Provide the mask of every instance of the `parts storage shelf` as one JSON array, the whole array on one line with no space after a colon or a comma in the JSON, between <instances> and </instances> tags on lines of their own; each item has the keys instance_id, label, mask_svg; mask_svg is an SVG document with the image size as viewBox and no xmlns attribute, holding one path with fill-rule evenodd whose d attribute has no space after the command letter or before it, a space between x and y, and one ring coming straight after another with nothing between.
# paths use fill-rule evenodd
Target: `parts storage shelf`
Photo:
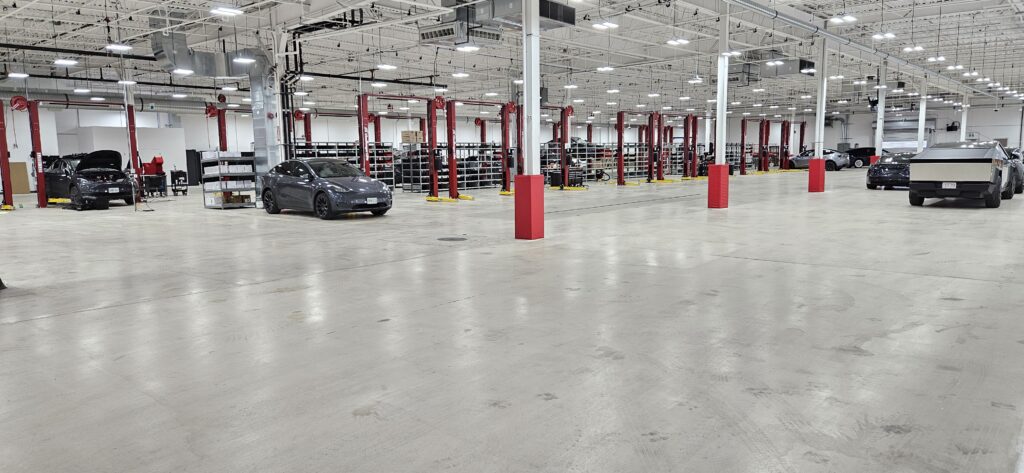
<instances>
[{"instance_id":1,"label":"parts storage shelf","mask_svg":"<svg viewBox=\"0 0 1024 473\"><path fill-rule=\"evenodd\" d=\"M297 159L330 158L344 159L354 166L363 169L359 154L359 144L355 142L314 142L310 143L296 143L289 145L292 157ZM368 143L368 158L370 165L370 171L369 176L386 184L394 189L396 183L395 179L394 154L392 143Z\"/></svg>"},{"instance_id":2,"label":"parts storage shelf","mask_svg":"<svg viewBox=\"0 0 1024 473\"><path fill-rule=\"evenodd\" d=\"M201 160L202 174L201 178L203 189L205 208L218 209L243 208L255 208L257 191L254 158L238 152L212 151L203 151Z\"/></svg>"},{"instance_id":3,"label":"parts storage shelf","mask_svg":"<svg viewBox=\"0 0 1024 473\"><path fill-rule=\"evenodd\" d=\"M498 143L456 143L455 158L459 190L501 187L501 149ZM404 192L430 192L430 177L427 147L420 145L412 145L406 150L398 174L401 184ZM439 194L449 190L448 154L447 144L441 143L435 150L435 158L437 165Z\"/></svg>"}]
</instances>

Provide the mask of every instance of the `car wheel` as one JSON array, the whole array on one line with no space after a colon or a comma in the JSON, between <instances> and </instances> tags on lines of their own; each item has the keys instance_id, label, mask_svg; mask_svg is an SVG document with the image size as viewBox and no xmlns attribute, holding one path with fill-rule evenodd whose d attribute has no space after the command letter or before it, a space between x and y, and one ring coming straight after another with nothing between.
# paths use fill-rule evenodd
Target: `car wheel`
<instances>
[{"instance_id":1,"label":"car wheel","mask_svg":"<svg viewBox=\"0 0 1024 473\"><path fill-rule=\"evenodd\" d=\"M992 193L985 197L985 206L988 208L996 208L1000 207L1001 203L1001 193L997 191Z\"/></svg>"},{"instance_id":2,"label":"car wheel","mask_svg":"<svg viewBox=\"0 0 1024 473\"><path fill-rule=\"evenodd\" d=\"M329 198L326 193L321 192L317 194L314 200L314 209L318 218L325 220L329 220L334 218L335 214Z\"/></svg>"},{"instance_id":3,"label":"car wheel","mask_svg":"<svg viewBox=\"0 0 1024 473\"><path fill-rule=\"evenodd\" d=\"M372 209L371 214L375 216L382 216L386 214L390 209L391 208L387 208L385 209L379 209L373 210Z\"/></svg>"},{"instance_id":4,"label":"car wheel","mask_svg":"<svg viewBox=\"0 0 1024 473\"><path fill-rule=\"evenodd\" d=\"M71 187L69 191L69 197L70 203L72 208L79 211L85 210L85 203L80 191L78 187Z\"/></svg>"},{"instance_id":5,"label":"car wheel","mask_svg":"<svg viewBox=\"0 0 1024 473\"><path fill-rule=\"evenodd\" d=\"M854 168L861 168L864 166L864 162L862 158L857 158L853 160L852 164Z\"/></svg>"},{"instance_id":6,"label":"car wheel","mask_svg":"<svg viewBox=\"0 0 1024 473\"><path fill-rule=\"evenodd\" d=\"M915 192L912 191L908 193L909 197L909 201L910 205L915 206L922 206L925 199L921 196Z\"/></svg>"},{"instance_id":7,"label":"car wheel","mask_svg":"<svg viewBox=\"0 0 1024 473\"><path fill-rule=\"evenodd\" d=\"M1014 189L1014 193L1019 194L1024 193L1024 178L1019 178Z\"/></svg>"},{"instance_id":8,"label":"car wheel","mask_svg":"<svg viewBox=\"0 0 1024 473\"><path fill-rule=\"evenodd\" d=\"M1014 195L1014 191L1015 183L1011 182L1007 188L1001 192L1001 199L1008 200L1012 199Z\"/></svg>"},{"instance_id":9,"label":"car wheel","mask_svg":"<svg viewBox=\"0 0 1024 473\"><path fill-rule=\"evenodd\" d=\"M129 206L133 206L135 202L134 200L134 196L130 197L128 197L124 199L125 204Z\"/></svg>"},{"instance_id":10,"label":"car wheel","mask_svg":"<svg viewBox=\"0 0 1024 473\"><path fill-rule=\"evenodd\" d=\"M825 166L826 171L835 171L837 170L837 166L835 162L831 161L826 161Z\"/></svg>"},{"instance_id":11,"label":"car wheel","mask_svg":"<svg viewBox=\"0 0 1024 473\"><path fill-rule=\"evenodd\" d=\"M886 186L885 185L884 190L894 190L894 186Z\"/></svg>"},{"instance_id":12,"label":"car wheel","mask_svg":"<svg viewBox=\"0 0 1024 473\"><path fill-rule=\"evenodd\" d=\"M867 184L867 189L876 190L878 186L875 184Z\"/></svg>"},{"instance_id":13,"label":"car wheel","mask_svg":"<svg viewBox=\"0 0 1024 473\"><path fill-rule=\"evenodd\" d=\"M263 194L262 198L264 210L269 214L279 214L281 210L277 205L275 198L271 190L267 189Z\"/></svg>"},{"instance_id":14,"label":"car wheel","mask_svg":"<svg viewBox=\"0 0 1024 473\"><path fill-rule=\"evenodd\" d=\"M790 160L789 162L788 160L788 165L787 169L797 169L795 162L795 161Z\"/></svg>"}]
</instances>

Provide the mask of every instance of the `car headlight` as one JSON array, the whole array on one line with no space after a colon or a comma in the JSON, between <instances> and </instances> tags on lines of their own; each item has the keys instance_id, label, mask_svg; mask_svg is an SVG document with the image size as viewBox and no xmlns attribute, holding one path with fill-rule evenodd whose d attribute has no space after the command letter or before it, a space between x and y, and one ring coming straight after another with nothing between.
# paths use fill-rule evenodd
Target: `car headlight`
<instances>
[{"instance_id":1,"label":"car headlight","mask_svg":"<svg viewBox=\"0 0 1024 473\"><path fill-rule=\"evenodd\" d=\"M327 183L327 188L334 191L344 193L351 192L353 191L349 188L339 184L333 183L329 183L328 185Z\"/></svg>"}]
</instances>

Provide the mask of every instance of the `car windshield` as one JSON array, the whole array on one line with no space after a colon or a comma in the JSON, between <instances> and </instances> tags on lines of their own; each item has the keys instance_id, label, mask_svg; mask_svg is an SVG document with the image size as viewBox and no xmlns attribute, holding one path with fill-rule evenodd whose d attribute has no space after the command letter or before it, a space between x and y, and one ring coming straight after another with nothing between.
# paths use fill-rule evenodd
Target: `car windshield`
<instances>
[{"instance_id":1,"label":"car windshield","mask_svg":"<svg viewBox=\"0 0 1024 473\"><path fill-rule=\"evenodd\" d=\"M809 149L799 154L799 157L813 157L815 153L814 149ZM828 149L824 149L822 153L826 155L834 153L834 150Z\"/></svg>"},{"instance_id":2,"label":"car windshield","mask_svg":"<svg viewBox=\"0 0 1024 473\"><path fill-rule=\"evenodd\" d=\"M362 172L353 166L337 161L312 161L308 163L317 176L323 178L350 177L362 176Z\"/></svg>"},{"instance_id":3,"label":"car windshield","mask_svg":"<svg viewBox=\"0 0 1024 473\"><path fill-rule=\"evenodd\" d=\"M70 169L74 170L77 169L78 165L79 164L81 160L79 159L64 159L63 161L67 163L70 167Z\"/></svg>"}]
</instances>

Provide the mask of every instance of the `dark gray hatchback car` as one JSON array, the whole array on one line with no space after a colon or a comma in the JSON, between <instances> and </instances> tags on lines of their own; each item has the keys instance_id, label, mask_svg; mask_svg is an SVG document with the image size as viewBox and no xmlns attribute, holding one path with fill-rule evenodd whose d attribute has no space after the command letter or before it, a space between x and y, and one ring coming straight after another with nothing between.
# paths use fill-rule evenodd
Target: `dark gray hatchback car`
<instances>
[{"instance_id":1,"label":"dark gray hatchback car","mask_svg":"<svg viewBox=\"0 0 1024 473\"><path fill-rule=\"evenodd\" d=\"M320 219L332 219L343 213L362 212L367 211L378 216L384 215L392 207L392 190L384 183L364 175L361 170L340 159L319 158L307 160L289 160L274 167L262 179L262 202L267 213L276 214L284 210L313 211Z\"/></svg>"}]
</instances>

